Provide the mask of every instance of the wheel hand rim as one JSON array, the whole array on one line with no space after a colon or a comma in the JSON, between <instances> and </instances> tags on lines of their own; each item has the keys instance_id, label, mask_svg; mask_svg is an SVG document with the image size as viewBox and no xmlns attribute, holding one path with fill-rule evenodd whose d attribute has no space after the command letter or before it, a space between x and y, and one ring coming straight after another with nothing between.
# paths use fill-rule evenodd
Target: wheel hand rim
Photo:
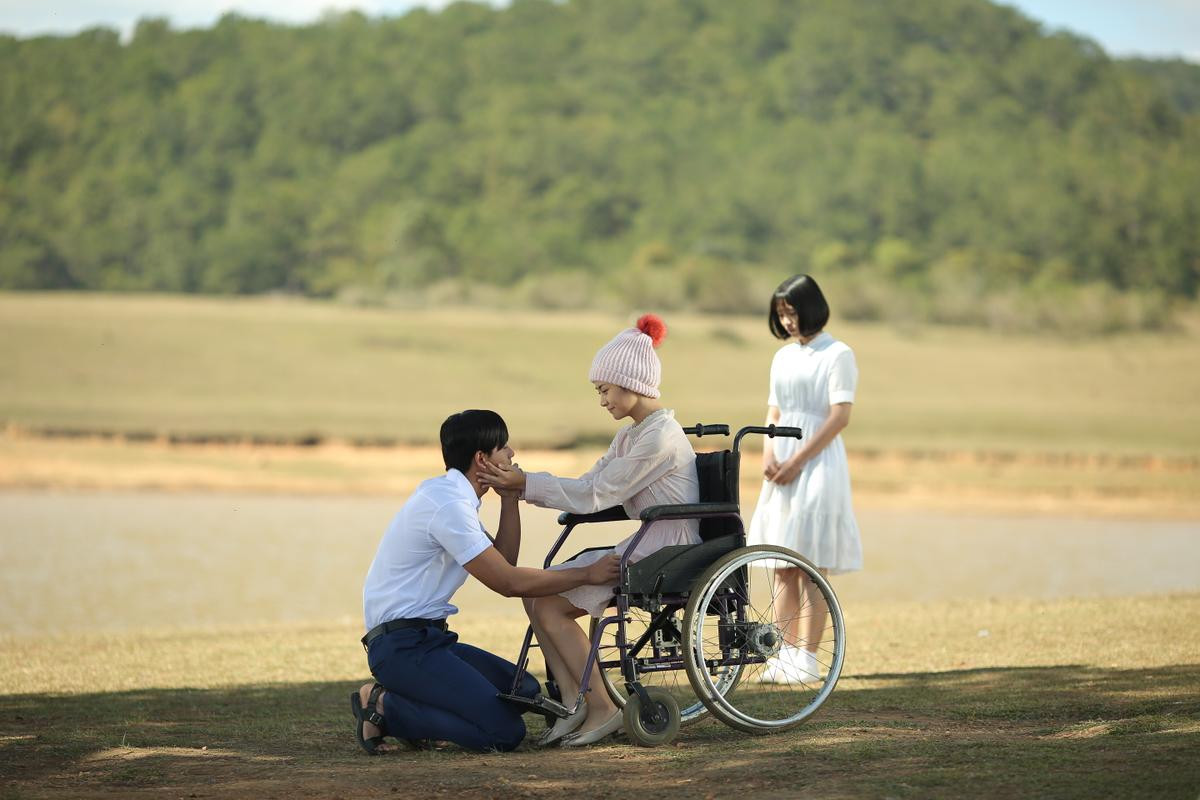
<instances>
[{"instance_id":1,"label":"wheel hand rim","mask_svg":"<svg viewBox=\"0 0 1200 800\"><path fill-rule=\"evenodd\" d=\"M832 658L828 673L820 690L796 713L781 719L765 719L746 712L730 702L729 695L718 692L709 669L696 669L702 687L698 687L709 703L718 705L723 711L750 728L761 731L792 727L815 713L833 691L840 673L844 657L844 623L839 606L828 582L799 555L781 548L759 546L741 551L708 580L702 592L693 623L694 632L687 637L696 665L704 664L703 648L707 640L705 631L718 627L720 623L710 625L709 618L703 609L708 609L726 582L741 569L754 567L756 561L774 562L783 561L803 569L806 577L814 583L827 600L831 626L835 632ZM748 596L743 596L742 600L746 608L754 609L754 604Z\"/></svg>"}]
</instances>

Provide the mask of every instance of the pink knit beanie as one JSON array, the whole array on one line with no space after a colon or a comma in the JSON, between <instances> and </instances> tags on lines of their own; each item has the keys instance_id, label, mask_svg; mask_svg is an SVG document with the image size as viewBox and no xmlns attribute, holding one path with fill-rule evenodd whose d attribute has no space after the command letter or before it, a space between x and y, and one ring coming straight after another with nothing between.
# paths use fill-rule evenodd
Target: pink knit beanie
<instances>
[{"instance_id":1,"label":"pink knit beanie","mask_svg":"<svg viewBox=\"0 0 1200 800\"><path fill-rule=\"evenodd\" d=\"M598 351L593 361L589 374L589 381L613 384L651 398L658 398L661 379L661 364L654 350L666 335L668 329L662 319L652 314L647 314L638 319L636 327L625 329Z\"/></svg>"}]
</instances>

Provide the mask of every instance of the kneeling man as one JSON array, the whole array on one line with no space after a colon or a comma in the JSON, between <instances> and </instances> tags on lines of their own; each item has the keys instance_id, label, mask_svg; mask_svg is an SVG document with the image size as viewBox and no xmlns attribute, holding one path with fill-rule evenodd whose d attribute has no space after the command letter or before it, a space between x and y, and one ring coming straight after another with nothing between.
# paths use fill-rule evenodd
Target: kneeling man
<instances>
[{"instance_id":1,"label":"kneeling man","mask_svg":"<svg viewBox=\"0 0 1200 800\"><path fill-rule=\"evenodd\" d=\"M495 540L488 535L477 516L486 489L477 479L485 462L509 466L513 457L504 420L493 411L469 410L451 416L441 426L440 437L446 474L424 481L405 502L384 535L364 584L364 614L367 633L363 638L375 684L368 683L350 697L360 745L372 755L393 749L382 741L385 735L404 740L445 740L478 751L515 749L526 735L520 710L496 695L511 690L516 667L503 659L461 642L447 627L447 617L458 610L448 601L470 574L506 598L551 596L579 586L616 582L619 560L614 556L582 568L545 570L517 567L521 530L517 495L501 493L501 511ZM533 696L540 687L527 673L520 693Z\"/></svg>"}]
</instances>

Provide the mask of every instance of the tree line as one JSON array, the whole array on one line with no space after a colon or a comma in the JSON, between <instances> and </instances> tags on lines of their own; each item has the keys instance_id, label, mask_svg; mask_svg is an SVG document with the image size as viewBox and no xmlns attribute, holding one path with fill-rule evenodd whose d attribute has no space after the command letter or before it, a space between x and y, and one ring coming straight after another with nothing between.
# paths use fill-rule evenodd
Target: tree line
<instances>
[{"instance_id":1,"label":"tree line","mask_svg":"<svg viewBox=\"0 0 1200 800\"><path fill-rule=\"evenodd\" d=\"M178 30L155 18L140 21L128 42L103 27L66 37L0 38L0 288L420 297L510 291L543 305L585 305L597 298L734 311L761 306L761 287L793 271L815 271L845 288L853 313L979 322L1004 313L1035 324L1076 325L1090 303L1124 324L1149 325L1200 289L1200 67L1182 62L1121 62L1083 38L1048 31L1011 8L982 0L840 1L833 0L517 0L502 8L467 2L386 19L339 13L298 28L228 14L210 29Z\"/></svg>"}]
</instances>

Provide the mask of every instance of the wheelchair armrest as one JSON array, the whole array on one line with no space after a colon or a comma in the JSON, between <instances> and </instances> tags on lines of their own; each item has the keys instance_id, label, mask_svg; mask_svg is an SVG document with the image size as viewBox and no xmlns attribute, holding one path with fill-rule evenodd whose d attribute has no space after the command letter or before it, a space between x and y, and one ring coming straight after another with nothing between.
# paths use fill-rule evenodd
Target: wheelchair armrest
<instances>
[{"instance_id":1,"label":"wheelchair armrest","mask_svg":"<svg viewBox=\"0 0 1200 800\"><path fill-rule=\"evenodd\" d=\"M740 511L737 503L697 503L693 504L659 505L645 508L639 515L642 522L651 522L662 519L684 519L699 518L724 514L736 514Z\"/></svg>"},{"instance_id":2,"label":"wheelchair armrest","mask_svg":"<svg viewBox=\"0 0 1200 800\"><path fill-rule=\"evenodd\" d=\"M629 519L623 507L618 505L600 511L587 514L578 514L570 512L564 512L558 516L558 524L562 525L599 522L618 521Z\"/></svg>"}]
</instances>

